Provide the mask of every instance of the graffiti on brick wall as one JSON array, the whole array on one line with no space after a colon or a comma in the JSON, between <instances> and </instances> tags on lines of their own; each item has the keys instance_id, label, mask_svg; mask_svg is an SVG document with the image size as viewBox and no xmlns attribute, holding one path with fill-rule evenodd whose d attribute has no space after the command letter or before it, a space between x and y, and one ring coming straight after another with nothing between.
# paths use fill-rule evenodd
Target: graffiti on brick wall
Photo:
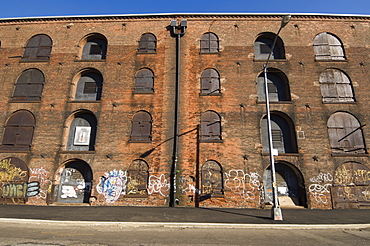
<instances>
[{"instance_id":1,"label":"graffiti on brick wall","mask_svg":"<svg viewBox=\"0 0 370 246\"><path fill-rule=\"evenodd\" d=\"M100 178L100 181L96 188L98 193L103 195L107 202L109 203L113 203L119 199L120 195L125 195L126 191L127 174L126 171L118 170L112 170L112 171L105 173L105 175Z\"/></svg>"},{"instance_id":2,"label":"graffiti on brick wall","mask_svg":"<svg viewBox=\"0 0 370 246\"><path fill-rule=\"evenodd\" d=\"M332 185L333 178L332 174L328 173L318 173L320 174L315 177L309 178L312 183L309 187L309 192L314 198L316 202L317 203L328 204L328 199L326 194L329 194L330 192L329 190Z\"/></svg>"},{"instance_id":3,"label":"graffiti on brick wall","mask_svg":"<svg viewBox=\"0 0 370 246\"><path fill-rule=\"evenodd\" d=\"M7 158L0 161L0 198L5 199L19 199L23 200L29 197L37 196L40 191L40 185L38 181L28 181L28 169L25 163L19 159L15 158Z\"/></svg>"},{"instance_id":4,"label":"graffiti on brick wall","mask_svg":"<svg viewBox=\"0 0 370 246\"><path fill-rule=\"evenodd\" d=\"M231 170L227 173L225 173L226 177L225 184L225 186L235 193L241 196L245 199L252 200L256 199L256 195L260 190L260 182L261 176L256 172L245 173L243 170Z\"/></svg>"},{"instance_id":5,"label":"graffiti on brick wall","mask_svg":"<svg viewBox=\"0 0 370 246\"><path fill-rule=\"evenodd\" d=\"M162 196L167 197L170 189L170 185L164 174L162 174L158 177L159 176L152 175L149 177L148 186L148 193L151 195L157 193L161 195Z\"/></svg>"},{"instance_id":6,"label":"graffiti on brick wall","mask_svg":"<svg viewBox=\"0 0 370 246\"><path fill-rule=\"evenodd\" d=\"M50 174L51 173L42 167L40 168L30 168L30 175L29 182L38 182L40 187L39 193L34 197L38 198L45 199L47 198L47 194L51 191L52 182L49 180Z\"/></svg>"},{"instance_id":7,"label":"graffiti on brick wall","mask_svg":"<svg viewBox=\"0 0 370 246\"><path fill-rule=\"evenodd\" d=\"M189 193L193 194L197 191L196 190L194 183L194 179L192 177L188 176L182 176L180 177L179 178L179 187L182 193L189 194Z\"/></svg>"}]
</instances>

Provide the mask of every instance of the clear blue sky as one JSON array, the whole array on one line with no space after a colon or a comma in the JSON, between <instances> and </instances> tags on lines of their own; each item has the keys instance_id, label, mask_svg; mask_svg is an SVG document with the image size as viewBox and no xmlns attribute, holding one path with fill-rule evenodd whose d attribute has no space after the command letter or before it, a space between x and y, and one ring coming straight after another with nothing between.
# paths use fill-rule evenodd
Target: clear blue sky
<instances>
[{"instance_id":1,"label":"clear blue sky","mask_svg":"<svg viewBox=\"0 0 370 246\"><path fill-rule=\"evenodd\" d=\"M19 17L50 16L83 15L127 14L164 13L229 13L233 12L242 13L317 13L340 14L359 14L370 15L370 0L269 0L260 1L256 0L149 0L66 0L1 0L0 13L0 18Z\"/></svg>"}]
</instances>

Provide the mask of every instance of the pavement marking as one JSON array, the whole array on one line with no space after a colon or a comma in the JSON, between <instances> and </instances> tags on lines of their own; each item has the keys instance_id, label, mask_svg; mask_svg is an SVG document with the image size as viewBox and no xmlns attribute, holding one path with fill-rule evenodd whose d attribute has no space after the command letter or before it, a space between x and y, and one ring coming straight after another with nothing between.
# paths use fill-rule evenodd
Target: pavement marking
<instances>
[{"instance_id":1,"label":"pavement marking","mask_svg":"<svg viewBox=\"0 0 370 246\"><path fill-rule=\"evenodd\" d=\"M359 229L370 228L370 224L242 224L220 223L198 223L176 222L116 222L94 221L65 221L47 220L25 219L0 218L0 222L12 223L33 224L33 225L38 224L42 225L53 224L57 224L60 226L69 226L73 225L86 226L112 226L125 228L132 227L156 227L179 228L224 228L267 229Z\"/></svg>"}]
</instances>

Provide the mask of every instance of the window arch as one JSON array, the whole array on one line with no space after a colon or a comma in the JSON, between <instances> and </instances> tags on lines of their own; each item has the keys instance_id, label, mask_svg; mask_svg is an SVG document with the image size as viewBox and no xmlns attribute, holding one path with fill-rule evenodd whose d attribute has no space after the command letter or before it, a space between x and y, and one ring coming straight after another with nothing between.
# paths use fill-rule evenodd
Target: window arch
<instances>
[{"instance_id":1,"label":"window arch","mask_svg":"<svg viewBox=\"0 0 370 246\"><path fill-rule=\"evenodd\" d=\"M262 60L266 60L268 57L272 47L276 34L267 32L263 33L259 34L259 35L254 43L254 49L255 59ZM277 36L277 40L273 51L271 55L270 59L285 59L285 51L283 42L281 38Z\"/></svg>"},{"instance_id":2,"label":"window arch","mask_svg":"<svg viewBox=\"0 0 370 246\"><path fill-rule=\"evenodd\" d=\"M44 34L40 34L32 37L28 42L25 48L24 54L23 55L22 60L49 60L52 47L52 41L50 37Z\"/></svg>"},{"instance_id":3,"label":"window arch","mask_svg":"<svg viewBox=\"0 0 370 246\"><path fill-rule=\"evenodd\" d=\"M93 101L100 100L101 98L102 90L103 78L100 72L94 69L87 69L78 74L78 76L74 79L77 80L75 90L74 100L79 101Z\"/></svg>"},{"instance_id":4,"label":"window arch","mask_svg":"<svg viewBox=\"0 0 370 246\"><path fill-rule=\"evenodd\" d=\"M203 34L203 35L200 41L200 52L203 53L215 53L219 52L219 40L216 34L210 32Z\"/></svg>"},{"instance_id":5,"label":"window arch","mask_svg":"<svg viewBox=\"0 0 370 246\"><path fill-rule=\"evenodd\" d=\"M320 85L322 97L323 102L337 102L335 103L344 102L355 102L352 88L352 84L349 78L346 74L341 71L337 69L327 69L321 73L319 81L320 81Z\"/></svg>"},{"instance_id":6,"label":"window arch","mask_svg":"<svg viewBox=\"0 0 370 246\"><path fill-rule=\"evenodd\" d=\"M135 93L152 93L154 90L154 73L149 69L145 69L140 69L137 73L135 77L135 90L134 88Z\"/></svg>"},{"instance_id":7,"label":"window arch","mask_svg":"<svg viewBox=\"0 0 370 246\"><path fill-rule=\"evenodd\" d=\"M40 70L36 69L29 69L25 71L24 71L18 79L15 85L15 87L14 92L12 97L12 101L39 101L41 98L43 88L44 80L44 76L42 72Z\"/></svg>"},{"instance_id":8,"label":"window arch","mask_svg":"<svg viewBox=\"0 0 370 246\"><path fill-rule=\"evenodd\" d=\"M132 120L132 127L131 131L130 142L151 142L152 138L151 132L152 128L152 118L150 114L148 112L144 111L138 111L134 116Z\"/></svg>"},{"instance_id":9,"label":"window arch","mask_svg":"<svg viewBox=\"0 0 370 246\"><path fill-rule=\"evenodd\" d=\"M97 124L96 116L92 113L87 111L81 111L76 113L71 117L69 126L68 139L66 147L66 151L93 151L95 147L96 130Z\"/></svg>"},{"instance_id":10,"label":"window arch","mask_svg":"<svg viewBox=\"0 0 370 246\"><path fill-rule=\"evenodd\" d=\"M296 138L295 129L294 125L291 119L286 115L282 113L278 112L271 112L271 126L272 140L273 148L278 150L279 153L297 153L298 151ZM265 116L262 120L261 124L263 152L268 153L269 149L267 129L267 117Z\"/></svg>"},{"instance_id":11,"label":"window arch","mask_svg":"<svg viewBox=\"0 0 370 246\"><path fill-rule=\"evenodd\" d=\"M103 35L99 34L91 34L84 38L81 42L80 47L83 47L82 52L81 59L86 60L101 60L106 58L107 44L107 40Z\"/></svg>"},{"instance_id":12,"label":"window arch","mask_svg":"<svg viewBox=\"0 0 370 246\"><path fill-rule=\"evenodd\" d=\"M314 40L314 47L315 59L318 60L345 60L344 49L340 39L332 34L325 32L324 32L317 35Z\"/></svg>"},{"instance_id":13,"label":"window arch","mask_svg":"<svg viewBox=\"0 0 370 246\"><path fill-rule=\"evenodd\" d=\"M291 100L288 80L286 76L282 71L275 69L268 69L267 78L269 97L269 101L275 102L280 101L289 101ZM258 101L262 102L266 102L265 95L265 88L264 73L261 73L258 77L257 81L258 91Z\"/></svg>"},{"instance_id":14,"label":"window arch","mask_svg":"<svg viewBox=\"0 0 370 246\"><path fill-rule=\"evenodd\" d=\"M208 68L203 71L201 75L201 95L208 95L219 94L220 92L220 77L218 72L217 71L217 70L210 68Z\"/></svg>"},{"instance_id":15,"label":"window arch","mask_svg":"<svg viewBox=\"0 0 370 246\"><path fill-rule=\"evenodd\" d=\"M127 188L126 197L146 197L148 194L147 190L149 175L149 168L146 162L142 160L134 160L130 165L128 170L127 171L127 182L126 186Z\"/></svg>"},{"instance_id":16,"label":"window arch","mask_svg":"<svg viewBox=\"0 0 370 246\"><path fill-rule=\"evenodd\" d=\"M30 151L30 149L32 142L35 125L35 119L34 115L30 112L25 110L19 110L11 115L8 119L5 126L3 138L2 143L0 150L9 151Z\"/></svg>"},{"instance_id":17,"label":"window arch","mask_svg":"<svg viewBox=\"0 0 370 246\"><path fill-rule=\"evenodd\" d=\"M357 119L357 118L350 114L346 112L336 112L329 117L327 124L329 137L332 153L339 154L357 154L366 153L365 143L364 140L362 128L363 127Z\"/></svg>"},{"instance_id":18,"label":"window arch","mask_svg":"<svg viewBox=\"0 0 370 246\"><path fill-rule=\"evenodd\" d=\"M204 142L218 142L222 141L221 130L221 119L219 115L216 112L212 111L205 111L201 116L201 121L200 128L201 132L200 136L200 140Z\"/></svg>"},{"instance_id":19,"label":"window arch","mask_svg":"<svg viewBox=\"0 0 370 246\"><path fill-rule=\"evenodd\" d=\"M204 196L222 196L223 194L223 174L221 165L217 162L212 160L205 162L202 167L202 190L201 195Z\"/></svg>"},{"instance_id":20,"label":"window arch","mask_svg":"<svg viewBox=\"0 0 370 246\"><path fill-rule=\"evenodd\" d=\"M148 33L146 33L142 35L139 42L138 52L143 53L155 53L156 51L156 46L157 40L154 34Z\"/></svg>"}]
</instances>

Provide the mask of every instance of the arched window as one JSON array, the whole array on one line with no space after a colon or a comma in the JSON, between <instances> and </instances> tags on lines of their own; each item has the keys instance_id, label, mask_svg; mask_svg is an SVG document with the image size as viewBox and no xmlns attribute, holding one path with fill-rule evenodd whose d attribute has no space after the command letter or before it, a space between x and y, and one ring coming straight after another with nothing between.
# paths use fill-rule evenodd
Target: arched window
<instances>
[{"instance_id":1,"label":"arched window","mask_svg":"<svg viewBox=\"0 0 370 246\"><path fill-rule=\"evenodd\" d=\"M148 112L144 111L138 111L134 116L132 120L132 127L131 131L130 142L151 142L152 138L151 132L152 126L152 120L151 116Z\"/></svg>"},{"instance_id":2,"label":"arched window","mask_svg":"<svg viewBox=\"0 0 370 246\"><path fill-rule=\"evenodd\" d=\"M272 47L276 34L272 33L261 33L257 38L254 44L254 49L255 59L262 60L266 60L268 57ZM285 59L285 52L284 45L282 39L278 37L273 51L271 55L270 59Z\"/></svg>"},{"instance_id":3,"label":"arched window","mask_svg":"<svg viewBox=\"0 0 370 246\"><path fill-rule=\"evenodd\" d=\"M223 178L222 169L221 165L217 162L212 160L204 163L202 167L202 191L201 193L202 197L213 196L222 196L223 194Z\"/></svg>"},{"instance_id":4,"label":"arched window","mask_svg":"<svg viewBox=\"0 0 370 246\"><path fill-rule=\"evenodd\" d=\"M12 97L12 101L39 101L41 98L43 88L44 80L44 76L42 72L40 70L36 69L30 69L23 72L16 82L14 92Z\"/></svg>"},{"instance_id":5,"label":"arched window","mask_svg":"<svg viewBox=\"0 0 370 246\"><path fill-rule=\"evenodd\" d=\"M200 52L203 53L215 53L219 52L219 40L216 34L212 33L208 32L210 33L205 33L202 37L200 41Z\"/></svg>"},{"instance_id":6,"label":"arched window","mask_svg":"<svg viewBox=\"0 0 370 246\"><path fill-rule=\"evenodd\" d=\"M269 101L275 102L280 101L289 101L291 100L288 80L284 73L279 70L275 69L269 69L268 73L267 74L267 82L269 97ZM258 78L257 80L258 92L258 101L262 102L266 102L265 95L265 80L264 73L261 73Z\"/></svg>"},{"instance_id":7,"label":"arched window","mask_svg":"<svg viewBox=\"0 0 370 246\"><path fill-rule=\"evenodd\" d=\"M208 69L204 70L201 76L201 95L210 95L219 94L220 92L220 77L218 72L214 69Z\"/></svg>"},{"instance_id":8,"label":"arched window","mask_svg":"<svg viewBox=\"0 0 370 246\"><path fill-rule=\"evenodd\" d=\"M143 53L155 53L156 51L156 36L150 33L146 33L142 35L139 42L138 52Z\"/></svg>"},{"instance_id":9,"label":"arched window","mask_svg":"<svg viewBox=\"0 0 370 246\"><path fill-rule=\"evenodd\" d=\"M148 170L148 166L146 162L142 160L136 160L131 163L127 172L127 176L128 176L126 187L127 187L126 197L146 197L148 194L147 189L149 174Z\"/></svg>"},{"instance_id":10,"label":"arched window","mask_svg":"<svg viewBox=\"0 0 370 246\"><path fill-rule=\"evenodd\" d=\"M201 120L200 129L201 131L200 136L200 140L204 142L218 142L222 141L221 132L221 119L219 115L216 112L212 111L207 111L201 115Z\"/></svg>"},{"instance_id":11,"label":"arched window","mask_svg":"<svg viewBox=\"0 0 370 246\"><path fill-rule=\"evenodd\" d=\"M95 146L96 130L97 123L95 115L89 112L78 112L72 116L73 118L69 126L68 140L66 148L67 151L93 151Z\"/></svg>"},{"instance_id":12,"label":"arched window","mask_svg":"<svg viewBox=\"0 0 370 246\"><path fill-rule=\"evenodd\" d=\"M31 112L25 110L21 110L12 114L8 119L5 126L3 138L2 143L0 150L9 151L30 151L30 149L32 142L35 125L35 118Z\"/></svg>"},{"instance_id":13,"label":"arched window","mask_svg":"<svg viewBox=\"0 0 370 246\"><path fill-rule=\"evenodd\" d=\"M332 34L324 32L317 35L314 40L314 47L315 59L318 60L345 60L344 50L343 46L341 42L337 37Z\"/></svg>"},{"instance_id":14,"label":"arched window","mask_svg":"<svg viewBox=\"0 0 370 246\"><path fill-rule=\"evenodd\" d=\"M328 120L327 124L329 137L332 153L339 154L361 154L366 152L362 128L363 127L357 119L352 115L348 113L344 112L337 112L332 114Z\"/></svg>"},{"instance_id":15,"label":"arched window","mask_svg":"<svg viewBox=\"0 0 370 246\"><path fill-rule=\"evenodd\" d=\"M77 78L79 78L77 84L75 93L74 100L79 101L93 101L100 100L102 92L103 77L102 76L97 70L90 69L80 73Z\"/></svg>"},{"instance_id":16,"label":"arched window","mask_svg":"<svg viewBox=\"0 0 370 246\"><path fill-rule=\"evenodd\" d=\"M328 69L321 73L319 81L320 81L320 85L323 102L332 102L336 103L345 102L355 102L354 97L352 89L352 85L350 80L348 76L341 71L337 69Z\"/></svg>"},{"instance_id":17,"label":"arched window","mask_svg":"<svg viewBox=\"0 0 370 246\"><path fill-rule=\"evenodd\" d=\"M106 58L107 44L107 40L103 35L99 34L94 34L86 37L82 42L83 46L81 59L86 60L101 60Z\"/></svg>"},{"instance_id":18,"label":"arched window","mask_svg":"<svg viewBox=\"0 0 370 246\"><path fill-rule=\"evenodd\" d=\"M142 69L138 71L135 77L135 90L134 88L135 93L153 93L154 89L154 76L153 72L149 69Z\"/></svg>"},{"instance_id":19,"label":"arched window","mask_svg":"<svg viewBox=\"0 0 370 246\"><path fill-rule=\"evenodd\" d=\"M25 48L24 54L23 55L22 60L49 60L52 47L52 41L50 37L46 35L42 34L34 36L28 41L28 42Z\"/></svg>"},{"instance_id":20,"label":"arched window","mask_svg":"<svg viewBox=\"0 0 370 246\"><path fill-rule=\"evenodd\" d=\"M273 149L277 149L279 153L296 153L298 151L294 125L290 118L286 115L278 112L271 112L271 128ZM268 153L269 151L268 141L267 120L266 115L261 122L262 140L263 152Z\"/></svg>"}]
</instances>

